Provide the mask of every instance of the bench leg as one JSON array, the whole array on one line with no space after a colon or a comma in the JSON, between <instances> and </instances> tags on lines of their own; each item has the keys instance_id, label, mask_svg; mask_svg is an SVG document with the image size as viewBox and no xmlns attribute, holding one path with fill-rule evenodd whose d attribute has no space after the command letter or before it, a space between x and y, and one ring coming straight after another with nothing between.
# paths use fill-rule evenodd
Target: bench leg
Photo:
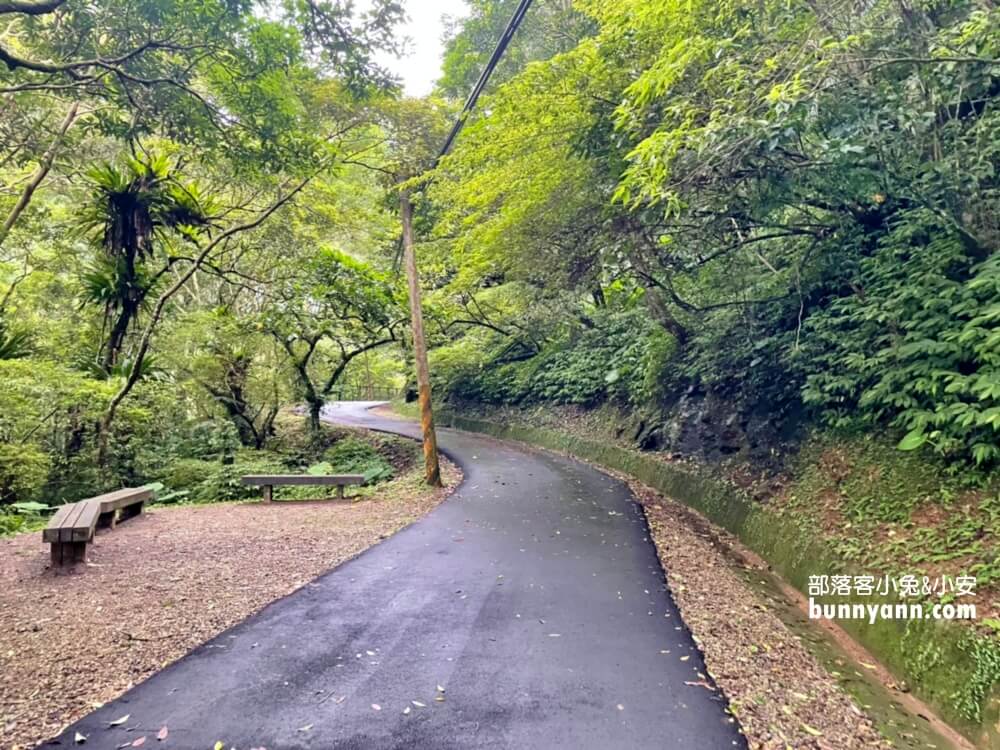
<instances>
[{"instance_id":1,"label":"bench leg","mask_svg":"<svg viewBox=\"0 0 1000 750\"><path fill-rule=\"evenodd\" d=\"M345 486L343 485L338 485L338 497L342 499L345 497Z\"/></svg>"},{"instance_id":2,"label":"bench leg","mask_svg":"<svg viewBox=\"0 0 1000 750\"><path fill-rule=\"evenodd\" d=\"M117 522L117 511L110 511L107 513L102 513L99 517L97 526L100 528L109 528L114 529Z\"/></svg>"},{"instance_id":3,"label":"bench leg","mask_svg":"<svg viewBox=\"0 0 1000 750\"><path fill-rule=\"evenodd\" d=\"M139 515L143 513L144 503L136 503L122 508L119 512L119 521L124 521Z\"/></svg>"},{"instance_id":4,"label":"bench leg","mask_svg":"<svg viewBox=\"0 0 1000 750\"><path fill-rule=\"evenodd\" d=\"M85 562L86 556L87 542L57 542L51 543L50 556L53 567L61 567L80 562Z\"/></svg>"},{"instance_id":5,"label":"bench leg","mask_svg":"<svg viewBox=\"0 0 1000 750\"><path fill-rule=\"evenodd\" d=\"M273 489L271 485L263 485L263 501L266 503L270 503L272 500L272 489Z\"/></svg>"}]
</instances>

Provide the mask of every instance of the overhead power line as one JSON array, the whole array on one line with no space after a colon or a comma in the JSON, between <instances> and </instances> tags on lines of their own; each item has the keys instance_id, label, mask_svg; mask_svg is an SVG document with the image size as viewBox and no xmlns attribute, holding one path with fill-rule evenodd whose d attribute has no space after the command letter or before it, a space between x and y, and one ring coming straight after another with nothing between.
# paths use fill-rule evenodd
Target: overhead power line
<instances>
[{"instance_id":1,"label":"overhead power line","mask_svg":"<svg viewBox=\"0 0 1000 750\"><path fill-rule=\"evenodd\" d=\"M480 96L485 89L494 71L505 52L533 1L534 0L520 0L519 5L509 21L492 54L466 101L443 146L433 162L432 170L437 167L441 160L450 150L453 144L476 105ZM398 270L403 250L403 238L399 237L397 244L394 262L394 267Z\"/></svg>"},{"instance_id":2,"label":"overhead power line","mask_svg":"<svg viewBox=\"0 0 1000 750\"><path fill-rule=\"evenodd\" d=\"M454 124L441 150L435 160L434 167L436 167L442 158L447 154L475 106L479 98L532 3L532 0L521 0L483 71L469 95L458 118Z\"/></svg>"}]
</instances>

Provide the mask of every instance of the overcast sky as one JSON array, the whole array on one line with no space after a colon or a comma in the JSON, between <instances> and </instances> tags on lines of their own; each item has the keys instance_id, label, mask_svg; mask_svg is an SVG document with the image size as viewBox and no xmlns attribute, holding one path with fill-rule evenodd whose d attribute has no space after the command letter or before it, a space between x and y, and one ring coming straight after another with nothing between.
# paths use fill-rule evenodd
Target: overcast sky
<instances>
[{"instance_id":1,"label":"overcast sky","mask_svg":"<svg viewBox=\"0 0 1000 750\"><path fill-rule=\"evenodd\" d=\"M465 17L467 10L464 0L406 0L405 5L410 18L407 24L400 29L400 34L411 37L410 54L402 59L385 58L380 61L402 78L406 95L418 97L430 93L434 82L440 77L443 52L442 37L445 27L442 16Z\"/></svg>"}]
</instances>

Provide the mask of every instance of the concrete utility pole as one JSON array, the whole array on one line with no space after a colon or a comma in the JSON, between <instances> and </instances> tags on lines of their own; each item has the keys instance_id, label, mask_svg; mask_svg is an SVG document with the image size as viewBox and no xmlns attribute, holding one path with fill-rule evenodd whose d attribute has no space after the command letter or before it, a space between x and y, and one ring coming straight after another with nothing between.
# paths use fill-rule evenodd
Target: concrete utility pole
<instances>
[{"instance_id":1,"label":"concrete utility pole","mask_svg":"<svg viewBox=\"0 0 1000 750\"><path fill-rule=\"evenodd\" d=\"M400 211L403 228L403 260L408 283L411 324L421 418L426 483L433 486L441 486L441 481L436 436L432 411L430 378L426 343L424 335L420 285L415 253L412 223L412 207L408 191L402 191L400 198Z\"/></svg>"}]
</instances>

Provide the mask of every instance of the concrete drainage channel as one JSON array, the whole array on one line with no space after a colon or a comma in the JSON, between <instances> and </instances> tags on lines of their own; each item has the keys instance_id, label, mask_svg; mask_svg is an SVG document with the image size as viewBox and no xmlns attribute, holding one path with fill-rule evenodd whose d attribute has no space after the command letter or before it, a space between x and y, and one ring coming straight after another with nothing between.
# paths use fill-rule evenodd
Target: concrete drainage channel
<instances>
[{"instance_id":1,"label":"concrete drainage channel","mask_svg":"<svg viewBox=\"0 0 1000 750\"><path fill-rule=\"evenodd\" d=\"M808 619L799 604L788 597L780 580L770 573L747 569L741 574L747 585L766 601L770 609L800 640L821 665L836 679L837 683L863 707L883 735L899 748L948 748L964 750L975 747L954 730L921 711L920 703L914 699L903 701L885 686L874 671L860 663L856 657L843 648L831 634Z\"/></svg>"},{"instance_id":2,"label":"concrete drainage channel","mask_svg":"<svg viewBox=\"0 0 1000 750\"><path fill-rule=\"evenodd\" d=\"M470 419L443 411L436 415L440 424L551 449L627 474L690 507L731 533L780 574L763 574L758 570L748 571L747 583L770 602L778 615L850 695L863 705L883 733L899 747L928 748L1000 748L1000 696L996 688L984 701L982 721L973 724L953 715L946 700L949 681L953 686L956 675L969 680L976 666L968 652L956 647L958 628L934 636L942 646L937 664L924 685L904 668L902 677L911 679L915 694L897 693L887 688L879 676L890 673L880 665L863 666L851 652L869 649L896 672L900 665L901 644L890 632L859 633L824 628L809 620L799 602L802 580L807 577L802 562L810 561L817 570L837 572L836 561L815 548L791 550L786 531L768 529L768 519L744 502L728 502L727 491L718 483L681 475L667 465L633 451L597 443L563 433L513 425L502 425L479 419ZM947 721L957 717L961 732ZM889 643L891 650L883 654L879 648Z\"/></svg>"}]
</instances>

